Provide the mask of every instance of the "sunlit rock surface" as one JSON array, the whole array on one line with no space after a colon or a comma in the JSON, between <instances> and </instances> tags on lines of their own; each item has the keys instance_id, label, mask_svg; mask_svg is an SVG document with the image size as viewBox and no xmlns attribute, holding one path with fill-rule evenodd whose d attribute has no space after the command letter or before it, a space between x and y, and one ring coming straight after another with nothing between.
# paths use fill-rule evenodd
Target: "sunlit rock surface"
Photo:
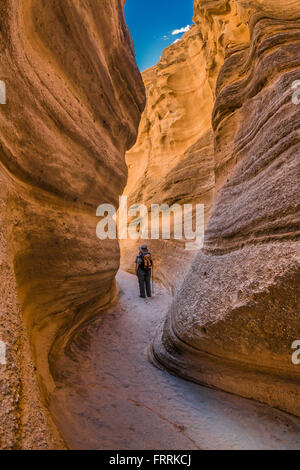
<instances>
[{"instance_id":1,"label":"sunlit rock surface","mask_svg":"<svg viewBox=\"0 0 300 470\"><path fill-rule=\"evenodd\" d=\"M0 5L0 78L6 83L7 104L0 107L0 196L1 214L0 237L0 274L1 278L0 339L7 343L7 365L0 365L1 428L0 448L63 447L58 435L53 437L52 426L43 409L54 386L52 375L55 371L55 355L58 348L64 347L78 323L98 313L115 295L115 275L119 266L119 251L117 242L100 242L96 236L96 207L103 202L116 205L126 183L127 171L124 154L134 144L145 97L143 84L136 65L131 38L124 21L123 0L29 0L23 1L7 0ZM40 402L36 377L40 384L43 406ZM30 357L27 334L30 340L32 361Z\"/></svg>"},{"instance_id":2,"label":"sunlit rock surface","mask_svg":"<svg viewBox=\"0 0 300 470\"><path fill-rule=\"evenodd\" d=\"M183 38L165 50L159 63L142 74L146 89L147 99L146 108L141 121L136 145L127 153L126 158L128 166L128 182L124 192L128 197L128 204L144 204L150 210L152 204L194 204L205 204L206 218L210 211L215 182L214 169L213 135L211 117L214 101L214 87L207 78L209 64L203 44L202 31L195 25ZM170 241L156 240L147 241L155 259L155 277L171 290L175 288L195 256L195 252L186 252L184 241L170 239ZM141 241L121 241L121 264L124 269L132 271L135 254Z\"/></svg>"},{"instance_id":3,"label":"sunlit rock surface","mask_svg":"<svg viewBox=\"0 0 300 470\"><path fill-rule=\"evenodd\" d=\"M292 102L292 84L300 78L300 13L299 2L259 1L199 1L195 0L195 21L203 35L203 47L212 65L211 70L218 70L216 85L216 96L212 117L214 140L215 188L211 212L206 230L204 250L198 254L175 298L166 323L155 339L153 347L153 359L183 377L266 403L300 416L300 368L292 363L292 342L300 337L299 303L299 196L300 108ZM212 85L215 81L215 74L208 71L207 78Z\"/></svg>"}]
</instances>

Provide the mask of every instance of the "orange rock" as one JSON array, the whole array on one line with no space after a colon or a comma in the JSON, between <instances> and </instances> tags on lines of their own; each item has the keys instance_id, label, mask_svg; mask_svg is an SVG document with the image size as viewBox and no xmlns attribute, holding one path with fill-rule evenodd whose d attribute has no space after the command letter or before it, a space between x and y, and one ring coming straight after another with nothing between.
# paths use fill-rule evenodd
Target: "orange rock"
<instances>
[{"instance_id":1,"label":"orange rock","mask_svg":"<svg viewBox=\"0 0 300 470\"><path fill-rule=\"evenodd\" d=\"M30 385L33 363L36 367L45 404L54 385L52 375L57 347L65 345L75 326L96 313L115 296L115 275L119 266L119 249L116 241L101 243L96 236L96 207L103 202L115 204L126 183L127 171L124 154L135 142L139 122L145 99L142 81L136 65L132 43L123 15L123 0L102 0L95 9L95 0L80 1L32 0L21 1L7 0L0 5L0 77L6 84L7 104L0 107L0 176L1 228L0 236L1 258L1 284L8 275L11 282L2 295L0 336L4 335L9 322L13 322L11 337L7 337L9 356L7 369L11 369L13 361L17 361L19 370L15 376L20 390L11 407L18 420L18 425L13 432L11 419L0 417L5 434L1 438L0 448L15 447L30 448L39 441L42 447L60 445L59 439L53 444L42 412L35 409L34 403L39 401L35 384ZM32 350L33 362L23 360L23 328L19 306L25 322Z\"/></svg>"},{"instance_id":2,"label":"orange rock","mask_svg":"<svg viewBox=\"0 0 300 470\"><path fill-rule=\"evenodd\" d=\"M214 91L207 77L207 61L202 33L198 26L194 26L182 39L165 50L159 63L143 73L147 97L146 108L141 121L136 145L127 153L126 158L128 166L128 181L124 193L129 199L129 204L140 203L145 204L150 210L151 204L205 204L207 218L210 211L215 181L213 150L213 137L211 118L214 102ZM149 240L148 244L155 258L155 277L172 291L190 265L195 253L186 251L184 241L167 241ZM121 264L124 269L132 271L136 252L141 241L135 242L130 240L120 242L121 250Z\"/></svg>"},{"instance_id":3,"label":"orange rock","mask_svg":"<svg viewBox=\"0 0 300 470\"><path fill-rule=\"evenodd\" d=\"M163 331L159 332L153 346L153 359L183 377L266 403L300 416L300 368L292 363L292 342L300 337L299 306L299 252L298 229L299 224L297 159L300 151L299 137L300 119L299 109L292 101L292 83L299 78L300 50L299 2L293 1L286 3L275 1L253 1L195 1L195 20L203 35L207 57L211 58L212 70L218 70L218 76L208 68L208 80L212 83L216 81L216 98L212 115L214 138L215 183L214 198L206 231L205 248L198 255L176 296Z\"/></svg>"}]
</instances>

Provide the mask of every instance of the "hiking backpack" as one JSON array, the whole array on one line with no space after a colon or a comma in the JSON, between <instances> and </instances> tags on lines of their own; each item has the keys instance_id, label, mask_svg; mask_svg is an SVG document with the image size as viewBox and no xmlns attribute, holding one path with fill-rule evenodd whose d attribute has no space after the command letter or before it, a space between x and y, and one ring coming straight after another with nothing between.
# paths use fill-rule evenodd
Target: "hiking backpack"
<instances>
[{"instance_id":1,"label":"hiking backpack","mask_svg":"<svg viewBox=\"0 0 300 470\"><path fill-rule=\"evenodd\" d=\"M142 268L143 269L146 271L150 270L152 267L151 252L150 254L149 252L145 254L141 254L141 258L142 262L140 265Z\"/></svg>"}]
</instances>

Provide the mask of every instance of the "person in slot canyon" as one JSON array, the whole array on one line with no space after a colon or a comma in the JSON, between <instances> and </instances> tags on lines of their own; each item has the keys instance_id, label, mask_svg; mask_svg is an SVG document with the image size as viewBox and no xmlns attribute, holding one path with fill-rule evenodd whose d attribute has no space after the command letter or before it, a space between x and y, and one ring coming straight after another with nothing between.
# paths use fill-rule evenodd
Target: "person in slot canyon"
<instances>
[{"instance_id":1,"label":"person in slot canyon","mask_svg":"<svg viewBox=\"0 0 300 470\"><path fill-rule=\"evenodd\" d=\"M136 274L138 278L140 293L140 298L146 298L146 293L148 298L152 296L151 281L151 276L153 268L153 263L152 259L151 254L148 249L147 245L141 245L140 248L139 254L136 258L135 264L136 266Z\"/></svg>"}]
</instances>

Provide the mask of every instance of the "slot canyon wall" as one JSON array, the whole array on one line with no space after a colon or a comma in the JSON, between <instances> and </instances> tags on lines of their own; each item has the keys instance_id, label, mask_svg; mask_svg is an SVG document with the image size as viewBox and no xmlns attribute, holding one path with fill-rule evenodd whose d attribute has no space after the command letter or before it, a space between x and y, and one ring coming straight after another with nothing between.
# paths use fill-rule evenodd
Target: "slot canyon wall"
<instances>
[{"instance_id":1,"label":"slot canyon wall","mask_svg":"<svg viewBox=\"0 0 300 470\"><path fill-rule=\"evenodd\" d=\"M151 204L191 204L200 203L205 204L206 219L210 211L215 182L214 167L213 133L211 123L211 115L213 107L216 76L206 56L206 52L203 47L203 36L199 28L193 27L179 42L165 49L158 64L142 73L147 95L146 106L140 125L136 144L126 155L128 170L128 181L124 193L128 198L128 206L138 203L146 205L150 210ZM185 274L195 255L195 251L186 251L184 241L172 239L168 241L160 240L120 240L121 254L121 267L130 272L134 272L134 261L140 244L144 242L148 244L155 257L155 278L164 284L170 291L174 291L179 279ZM209 73L211 80L207 79Z\"/></svg>"},{"instance_id":2,"label":"slot canyon wall","mask_svg":"<svg viewBox=\"0 0 300 470\"><path fill-rule=\"evenodd\" d=\"M117 204L126 183L127 171L124 155L136 140L138 126L145 102L144 87L136 64L132 42L124 20L124 0L6 0L0 4L0 79L6 83L7 105L0 105L0 204L1 212L0 235L0 340L6 343L7 364L0 365L0 449L63 448L64 444L46 410L55 382L55 354L58 349L66 346L76 326L112 302L115 296L115 275L119 267L119 247L116 241L102 242L96 238L96 208L103 203Z\"/></svg>"},{"instance_id":3,"label":"slot canyon wall","mask_svg":"<svg viewBox=\"0 0 300 470\"><path fill-rule=\"evenodd\" d=\"M219 24L219 16L202 22L195 20L195 25L177 42L165 49L158 64L142 73L147 95L146 107L140 125L136 145L125 155L129 171L127 185L123 194L128 196L128 206L138 203L146 205L150 210L151 204L205 204L205 225L209 218L216 188L214 137L212 117L216 96L216 84L226 54L246 48L250 42L250 33L247 24L249 17L249 8L242 8L234 2L229 6L228 2L211 2L211 8L226 14L226 20ZM121 267L130 272L134 272L134 260L140 243L148 243L155 256L155 277L170 290L174 292L187 272L197 252L185 250L185 241L171 239L167 241L159 240L120 241L121 251ZM195 2L194 6L196 19L203 3Z\"/></svg>"},{"instance_id":4,"label":"slot canyon wall","mask_svg":"<svg viewBox=\"0 0 300 470\"><path fill-rule=\"evenodd\" d=\"M187 200L189 187L194 195L195 187L190 182L191 175L199 181L197 192L200 198L202 187L210 191L204 249L198 253L176 293L167 321L157 335L152 345L151 358L159 366L190 380L263 402L300 416L300 368L292 363L292 342L300 338L299 303L299 186L300 108L292 102L292 83L300 78L300 6L298 1L238 1L218 1L194 0L195 26L183 39L165 52L158 67L144 74L148 96L152 87L146 80L151 79L157 88L153 102L147 105L143 128L136 147L129 153L128 161L150 181L143 193L145 200L152 197L152 191L158 190L160 199L181 200L181 190L168 190L169 175L182 164L181 189L186 182ZM191 101L198 110L197 124L186 126L180 120L181 106L172 110L176 124L170 122L170 114L159 122L159 110L167 114L164 107L166 101L165 80L169 83L168 91L177 95L179 86L187 92L183 100L189 100L190 81L197 80L197 70L205 70L207 74L198 82L204 95L202 105L193 97ZM212 154L208 152L191 161L191 169L180 151L170 158L175 164L169 162L169 155L176 146L177 135L181 144L188 134L197 147L197 132L202 139L203 133L211 132L213 136ZM182 49L191 59L186 43L197 36L194 49L195 65L181 81L174 78L182 62L174 64ZM159 127L160 136L167 128L169 136L160 139L156 162L151 150L149 135L156 132L155 127ZM162 170L163 181L157 182L158 175L151 177L152 160L155 171L165 164L172 167L170 172ZM134 163L144 145L147 150L140 163ZM142 191L131 183L130 190L134 195ZM173 58L169 67L164 61L169 57ZM202 182L197 176L206 173ZM213 176L210 168L213 157ZM170 107L175 100L171 95ZM166 152L159 150L168 145ZM211 126L208 116L211 112Z\"/></svg>"}]
</instances>

